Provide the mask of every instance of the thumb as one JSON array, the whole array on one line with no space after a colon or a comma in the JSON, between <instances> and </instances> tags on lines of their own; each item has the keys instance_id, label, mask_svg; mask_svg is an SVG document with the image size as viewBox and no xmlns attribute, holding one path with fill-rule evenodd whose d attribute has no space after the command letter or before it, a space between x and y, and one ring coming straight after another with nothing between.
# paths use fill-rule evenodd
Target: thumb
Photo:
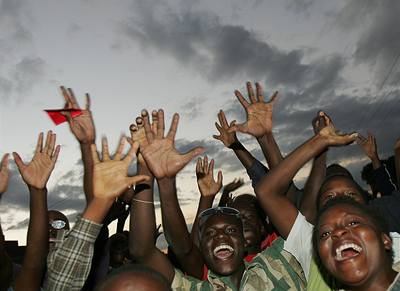
<instances>
[{"instance_id":1,"label":"thumb","mask_svg":"<svg viewBox=\"0 0 400 291\"><path fill-rule=\"evenodd\" d=\"M196 147L183 155L184 163L186 164L190 162L193 158L204 153L205 149L202 147Z\"/></svg>"},{"instance_id":2,"label":"thumb","mask_svg":"<svg viewBox=\"0 0 400 291\"><path fill-rule=\"evenodd\" d=\"M139 183L146 182L150 180L150 177L145 175L137 175L135 176L126 178L128 179L128 183L130 187L135 185Z\"/></svg>"},{"instance_id":3,"label":"thumb","mask_svg":"<svg viewBox=\"0 0 400 291\"><path fill-rule=\"evenodd\" d=\"M26 165L23 162L21 158L18 153L14 152L13 153L12 152L13 156L15 162L17 166L19 171L20 171L21 174L21 172Z\"/></svg>"}]
</instances>

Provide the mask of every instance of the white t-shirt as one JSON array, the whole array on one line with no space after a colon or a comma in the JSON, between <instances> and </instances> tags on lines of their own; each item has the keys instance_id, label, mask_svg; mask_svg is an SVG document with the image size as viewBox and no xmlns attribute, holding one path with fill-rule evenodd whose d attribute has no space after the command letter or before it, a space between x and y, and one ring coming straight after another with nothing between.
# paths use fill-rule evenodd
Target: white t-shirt
<instances>
[{"instance_id":1,"label":"white t-shirt","mask_svg":"<svg viewBox=\"0 0 400 291\"><path fill-rule=\"evenodd\" d=\"M303 269L306 279L308 280L309 273L312 256L312 239L313 225L307 221L305 217L299 212L296 219L284 244L284 249L292 254L298 261Z\"/></svg>"},{"instance_id":2,"label":"white t-shirt","mask_svg":"<svg viewBox=\"0 0 400 291\"><path fill-rule=\"evenodd\" d=\"M296 219L284 244L284 249L289 252L297 259L304 271L307 281L309 277L309 272L313 253L312 246L312 239L313 225L307 221L305 217L299 212ZM394 262L400 261L400 235L396 232L391 232L390 235L392 239L392 247L394 254Z\"/></svg>"}]
</instances>

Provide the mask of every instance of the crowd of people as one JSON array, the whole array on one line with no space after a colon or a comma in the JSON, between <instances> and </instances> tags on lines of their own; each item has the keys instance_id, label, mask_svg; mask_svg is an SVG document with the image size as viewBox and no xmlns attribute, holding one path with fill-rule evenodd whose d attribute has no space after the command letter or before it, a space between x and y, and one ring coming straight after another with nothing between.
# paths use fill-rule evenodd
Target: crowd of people
<instances>
[{"instance_id":1,"label":"crowd of people","mask_svg":"<svg viewBox=\"0 0 400 291\"><path fill-rule=\"evenodd\" d=\"M47 208L47 182L55 166L60 150L54 132L40 133L32 160L25 163L17 153L12 154L20 175L28 187L30 198L30 215L24 259L19 266L6 252L5 239L0 226L0 290L183 290L400 290L400 264L395 264L400 258L400 194L397 189L400 181L400 139L394 142L394 173L390 174L379 157L375 137L370 132L367 138L358 133L342 134L334 125L327 113L320 111L311 121L315 133L284 158L273 136L272 114L277 92L266 101L261 85L247 82L247 98L238 90L234 93L246 112L247 120L243 123L229 122L223 110L219 111L216 126L219 134L212 136L218 140L238 158L251 180L254 192L232 196L243 184L243 179L237 179L223 186L223 172L214 173L214 160L202 155L206 149L199 146L181 154L175 147L175 135L178 128L179 114L174 114L167 133L163 110L143 111L129 127L131 136L121 138L115 153L111 155L106 137L101 140L101 149L97 149L95 127L88 94L86 108L80 109L72 90L60 87L65 100L64 115L75 138L79 142L84 170L83 189L87 205L72 227L64 213ZM330 147L343 147L356 141L371 162L367 181L371 188L368 192L360 186L346 168L338 164L327 165L327 155ZM197 212L190 231L180 207L177 195L176 176L194 157L198 157L195 169L200 196ZM265 157L267 166L255 158L237 138L236 132L248 134L256 139ZM162 230L169 246L166 254L156 247L161 225L155 224L154 187L158 188L162 218ZM1 162L0 181L0 198L6 194L9 178L9 155L5 154ZM311 159L312 167L303 189L298 188L293 181L296 174ZM136 155L137 174L129 177L128 170ZM117 219L117 233L110 235L108 225ZM81 115L71 116L71 109L82 110ZM128 216L130 220L129 232L123 228ZM218 203L214 201L221 188L222 193ZM124 154L127 145L130 149Z\"/></svg>"}]
</instances>

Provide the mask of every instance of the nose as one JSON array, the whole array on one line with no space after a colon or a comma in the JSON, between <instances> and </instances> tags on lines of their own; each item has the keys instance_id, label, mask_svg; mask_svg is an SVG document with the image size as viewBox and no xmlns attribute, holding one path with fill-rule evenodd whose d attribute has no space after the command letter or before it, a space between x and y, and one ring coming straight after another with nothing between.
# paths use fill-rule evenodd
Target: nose
<instances>
[{"instance_id":1,"label":"nose","mask_svg":"<svg viewBox=\"0 0 400 291\"><path fill-rule=\"evenodd\" d=\"M333 230L331 235L332 239L338 239L342 237L343 235L347 234L348 230L346 228L342 227L338 227Z\"/></svg>"}]
</instances>

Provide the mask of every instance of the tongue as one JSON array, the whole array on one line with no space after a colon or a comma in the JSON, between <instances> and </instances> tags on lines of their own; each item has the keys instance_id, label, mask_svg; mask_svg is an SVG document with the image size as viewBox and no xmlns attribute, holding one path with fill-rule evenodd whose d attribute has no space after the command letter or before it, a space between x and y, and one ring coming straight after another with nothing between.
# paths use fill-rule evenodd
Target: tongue
<instances>
[{"instance_id":1,"label":"tongue","mask_svg":"<svg viewBox=\"0 0 400 291\"><path fill-rule=\"evenodd\" d=\"M346 249L342 251L342 257L345 258L349 258L357 255L358 253L358 252L351 248L347 249Z\"/></svg>"},{"instance_id":2,"label":"tongue","mask_svg":"<svg viewBox=\"0 0 400 291\"><path fill-rule=\"evenodd\" d=\"M216 255L218 258L223 259L227 258L228 257L232 254L231 251L227 250L228 249L224 249L219 251L218 251Z\"/></svg>"}]
</instances>

